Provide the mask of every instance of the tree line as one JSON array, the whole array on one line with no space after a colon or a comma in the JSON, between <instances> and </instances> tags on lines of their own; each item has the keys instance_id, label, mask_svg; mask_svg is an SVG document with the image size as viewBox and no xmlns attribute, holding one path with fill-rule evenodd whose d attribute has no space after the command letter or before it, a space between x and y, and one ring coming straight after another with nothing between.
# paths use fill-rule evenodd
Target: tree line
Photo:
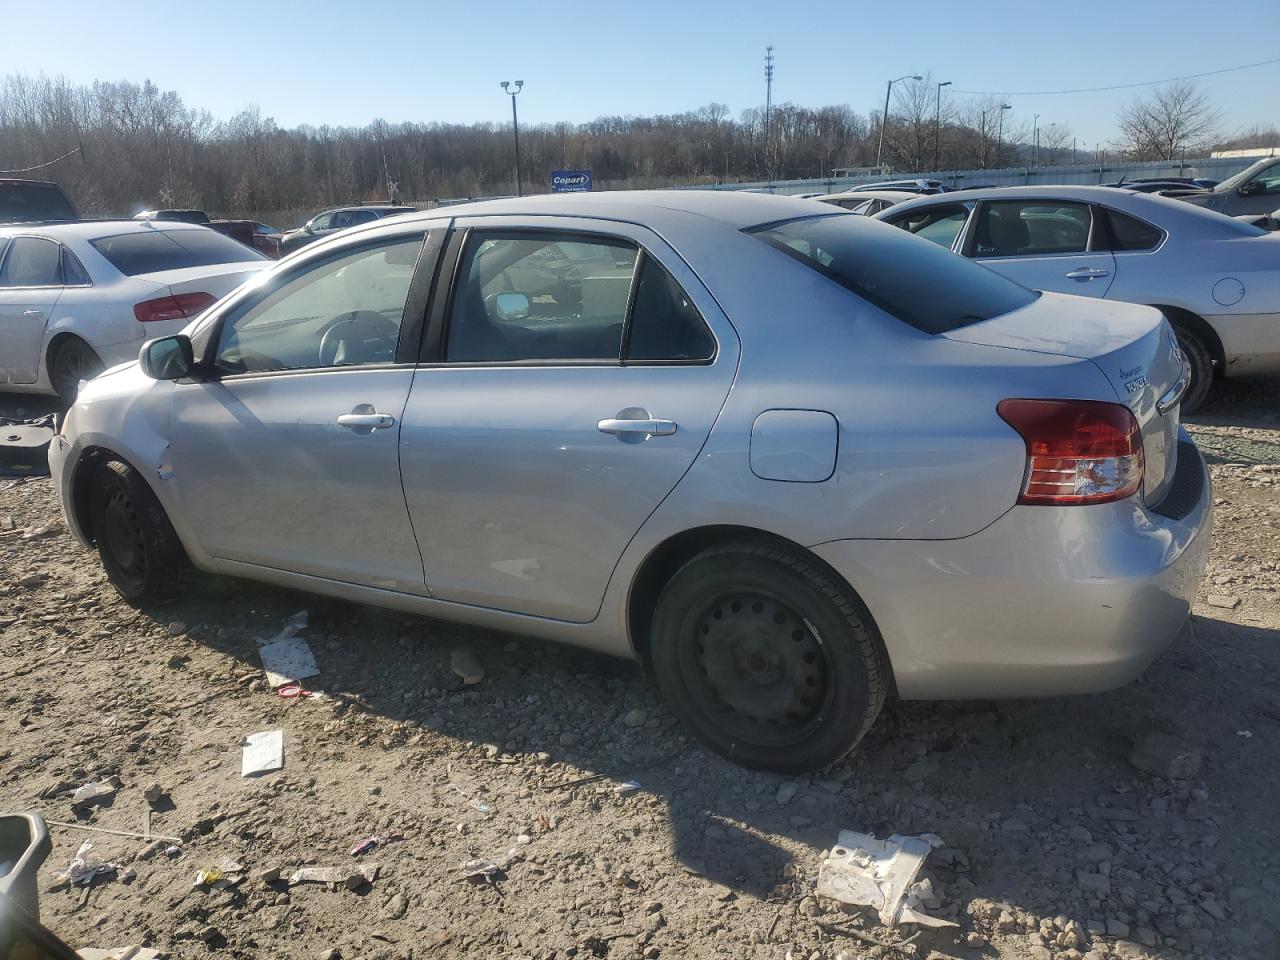
<instances>
[{"instance_id":1,"label":"tree line","mask_svg":"<svg viewBox=\"0 0 1280 960\"><path fill-rule=\"evenodd\" d=\"M126 215L148 207L200 208L216 215L257 218L269 211L300 211L365 200L418 201L512 194L514 161L510 123L373 122L359 127L281 127L254 106L222 121L146 80L73 84L64 79L11 74L0 81L0 170L61 182L85 215ZM647 117L611 116L586 122L522 125L520 140L525 192L546 192L551 169L590 169L600 190L830 176L833 167L872 166L880 152L883 165L907 172L937 169L953 169L1067 162L1073 150L1071 130L1061 125L1035 126L1001 108L1001 100L941 97L931 76L896 85L881 146L882 112L860 113L843 104L814 108L788 103L746 110L735 118L718 102L687 113ZM1219 121L1203 94L1186 84L1163 88L1129 106L1118 119L1124 140L1113 152L1137 159L1164 159L1211 144ZM1251 131L1255 139L1278 136L1272 129Z\"/></svg>"}]
</instances>

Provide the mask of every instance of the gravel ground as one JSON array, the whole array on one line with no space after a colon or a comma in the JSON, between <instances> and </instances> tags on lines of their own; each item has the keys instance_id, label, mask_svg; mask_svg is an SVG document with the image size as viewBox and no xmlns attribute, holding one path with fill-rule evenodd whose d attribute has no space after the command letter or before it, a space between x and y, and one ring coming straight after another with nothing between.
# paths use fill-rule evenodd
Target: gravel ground
<instances>
[{"instance_id":1,"label":"gravel ground","mask_svg":"<svg viewBox=\"0 0 1280 960\"><path fill-rule=\"evenodd\" d=\"M43 920L75 946L153 945L172 957L442 958L447 957L1020 958L1280 958L1280 834L1276 788L1280 759L1280 380L1228 388L1191 427L1212 462L1217 513L1212 560L1189 627L1139 682L1105 695L1030 702L890 703L872 733L847 762L819 777L794 781L740 770L693 745L634 666L569 649L233 581L202 582L181 604L136 611L115 598L96 561L63 531L49 480L0 485L0 809L35 810L51 820L180 839L146 841L58 827L41 883ZM946 841L924 868L957 930L926 932L903 947L882 947L911 933L878 927L873 916L813 896L816 869L841 828L886 835L934 832ZM323 672L308 683L322 698L283 700L266 688L256 647L301 608L311 612L307 637ZM275 728L284 730L285 769L257 778L240 777L242 737ZM83 840L118 869L81 888L59 878ZM342 879L372 864L377 877L333 885L287 882L299 866L337 867ZM244 866L244 879L226 889L192 885L197 873L229 859ZM99 805L74 810L67 790L112 776L120 783ZM465 687L449 663L454 649L468 649L484 668L483 680ZM475 857L506 863L492 881L467 881L459 865ZM350 851L363 837L389 831L403 836L358 857Z\"/></svg>"}]
</instances>

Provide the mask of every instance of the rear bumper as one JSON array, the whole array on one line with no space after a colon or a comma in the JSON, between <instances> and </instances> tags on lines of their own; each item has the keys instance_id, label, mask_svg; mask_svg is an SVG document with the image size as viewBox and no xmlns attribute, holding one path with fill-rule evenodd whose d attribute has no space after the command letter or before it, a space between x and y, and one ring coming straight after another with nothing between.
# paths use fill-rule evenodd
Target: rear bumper
<instances>
[{"instance_id":1,"label":"rear bumper","mask_svg":"<svg viewBox=\"0 0 1280 960\"><path fill-rule=\"evenodd\" d=\"M1212 491L1205 465L1197 450L1193 463L1179 466L1201 470L1199 497L1166 515L1147 508L1137 499L1088 507L1017 506L980 533L963 539L942 541L832 541L813 550L849 580L864 600L883 634L900 695L909 700L1041 696L1097 692L1129 683L1170 644L1185 622L1204 569L1210 539Z\"/></svg>"}]
</instances>

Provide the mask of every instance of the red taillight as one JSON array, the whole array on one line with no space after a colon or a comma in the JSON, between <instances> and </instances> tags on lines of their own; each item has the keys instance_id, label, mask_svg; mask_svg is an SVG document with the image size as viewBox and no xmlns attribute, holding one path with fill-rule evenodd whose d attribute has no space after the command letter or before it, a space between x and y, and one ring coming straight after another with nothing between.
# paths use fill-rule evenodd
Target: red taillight
<instances>
[{"instance_id":1,"label":"red taillight","mask_svg":"<svg viewBox=\"0 0 1280 960\"><path fill-rule=\"evenodd\" d=\"M998 414L1022 436L1027 450L1026 474L1018 502L1024 504L1097 504L1126 498L1140 489L1144 467L1142 440L1139 427L1131 411L1123 405L1101 401L1067 400L1005 399L997 405Z\"/></svg>"},{"instance_id":2,"label":"red taillight","mask_svg":"<svg viewBox=\"0 0 1280 960\"><path fill-rule=\"evenodd\" d=\"M135 304L133 310L137 320L144 323L188 318L194 316L216 301L216 297L204 292L190 292L156 298Z\"/></svg>"}]
</instances>

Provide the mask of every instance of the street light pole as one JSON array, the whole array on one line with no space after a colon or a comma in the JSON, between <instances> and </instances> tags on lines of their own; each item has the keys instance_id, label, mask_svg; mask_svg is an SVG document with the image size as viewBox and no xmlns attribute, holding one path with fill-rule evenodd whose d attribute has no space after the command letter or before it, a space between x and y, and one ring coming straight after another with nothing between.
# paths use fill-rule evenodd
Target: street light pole
<instances>
[{"instance_id":1,"label":"street light pole","mask_svg":"<svg viewBox=\"0 0 1280 960\"><path fill-rule=\"evenodd\" d=\"M885 129L887 122L890 94L893 85L901 80L910 79L918 81L923 78L918 75L905 75L887 82L886 93L878 147L876 164L877 168L881 168L881 163L884 141Z\"/></svg>"},{"instance_id":2,"label":"street light pole","mask_svg":"<svg viewBox=\"0 0 1280 960\"><path fill-rule=\"evenodd\" d=\"M1033 137L1034 143L1033 166L1039 167L1039 136L1038 119L1040 115L1036 113L1033 118Z\"/></svg>"},{"instance_id":3,"label":"street light pole","mask_svg":"<svg viewBox=\"0 0 1280 960\"><path fill-rule=\"evenodd\" d=\"M951 85L951 81L937 83L935 114L935 158L934 166L935 172L939 169L940 161L940 103L941 89L945 86Z\"/></svg>"},{"instance_id":4,"label":"street light pole","mask_svg":"<svg viewBox=\"0 0 1280 960\"><path fill-rule=\"evenodd\" d=\"M1013 108L1008 103L1002 103L999 108L1000 112L999 115L998 132L995 161L996 169L1000 168L1002 149L1002 136L1003 118L1004 112Z\"/></svg>"},{"instance_id":5,"label":"street light pole","mask_svg":"<svg viewBox=\"0 0 1280 960\"><path fill-rule=\"evenodd\" d=\"M523 84L523 80L518 80L513 83L506 81L501 82L500 86L511 98L512 109L515 158L515 176L516 196L522 196L522 180L521 176L517 110L516 103L516 97L521 91Z\"/></svg>"}]
</instances>

